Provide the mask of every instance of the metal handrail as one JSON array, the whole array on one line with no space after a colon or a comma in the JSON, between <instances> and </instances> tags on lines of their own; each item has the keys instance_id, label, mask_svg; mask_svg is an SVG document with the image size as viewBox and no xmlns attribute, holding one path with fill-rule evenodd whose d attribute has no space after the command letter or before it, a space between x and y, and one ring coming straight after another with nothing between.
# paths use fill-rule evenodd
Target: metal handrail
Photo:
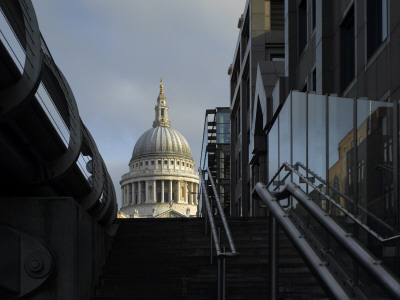
<instances>
[{"instance_id":1,"label":"metal handrail","mask_svg":"<svg viewBox=\"0 0 400 300\"><path fill-rule=\"evenodd\" d=\"M313 201L311 201L308 195L296 185L292 182L289 182L283 191L275 194L275 198L280 199L279 194L282 194L285 198L289 195L295 197L311 216L315 218L336 240L368 273L374 277L376 281L388 291L391 295L397 299L400 299L400 283L396 277L391 272L387 270L377 258L366 249L354 238L339 225ZM256 189L261 198L269 204L268 200L262 191L266 189L265 185L257 182Z\"/></svg>"},{"instance_id":2,"label":"metal handrail","mask_svg":"<svg viewBox=\"0 0 400 300\"><path fill-rule=\"evenodd\" d=\"M347 217L360 226L366 231L382 243L386 243L400 238L400 234L395 235L388 238L385 238L373 230L350 212L339 204L320 188L317 186L306 177L301 174L296 168L292 166L287 163L283 163L280 169L281 171L283 167L290 169L289 170L294 173L300 178L307 184L320 194L333 205L347 216ZM309 170L305 170L322 182L322 179L320 180L319 176ZM371 213L364 209L366 213L370 215L375 217L375 220L380 219ZM304 168L305 168L300 162L295 164Z\"/></svg>"},{"instance_id":3,"label":"metal handrail","mask_svg":"<svg viewBox=\"0 0 400 300\"><path fill-rule=\"evenodd\" d=\"M210 258L212 264L212 244L213 240L218 260L218 300L226 300L226 263L225 258L231 257L239 255L235 248L235 247L228 224L226 219L225 214L220 203L219 197L212 177L209 168L207 168L208 178L212 186L213 191L217 206L218 211L221 218L228 241L231 252L225 252L225 246L221 251L220 239L220 235L217 234L217 231L214 218L211 207L207 190L206 182L204 176L205 171L200 168L199 167L200 183L203 193L203 197L207 212L209 223L210 221L211 233ZM205 217L206 225L207 229L207 217Z\"/></svg>"},{"instance_id":4,"label":"metal handrail","mask_svg":"<svg viewBox=\"0 0 400 300\"><path fill-rule=\"evenodd\" d=\"M207 191L205 183L204 175L203 170L202 171L199 167L199 173L201 182L200 184L203 190L204 195L203 199L205 203L207 211L211 229L211 233L214 238L214 245L216 249L217 255L217 256L221 255L221 251L219 243L219 241L216 229L214 217L212 213Z\"/></svg>"},{"instance_id":5,"label":"metal handrail","mask_svg":"<svg viewBox=\"0 0 400 300\"><path fill-rule=\"evenodd\" d=\"M314 202L310 199L308 195L292 182L290 182L286 185L284 190L274 195L275 199L285 198L290 195L296 198L308 212L311 216L315 218L336 240L368 273L374 277L376 281L388 291L391 295L397 299L400 299L400 283L396 277L391 272L387 270L377 258L366 249L354 238L339 225ZM256 185L255 189L263 201L270 207L271 200L270 197L267 197L267 189L265 185L259 182ZM322 278L326 284L330 284ZM283 221L285 224L287 221Z\"/></svg>"},{"instance_id":6,"label":"metal handrail","mask_svg":"<svg viewBox=\"0 0 400 300\"><path fill-rule=\"evenodd\" d=\"M226 217L221 205L214 181L212 177L211 172L207 166L208 179L209 178L214 194L217 206L224 228L229 244L231 251L232 255L237 255L238 253L236 250L232 237L229 226L227 222Z\"/></svg>"},{"instance_id":7,"label":"metal handrail","mask_svg":"<svg viewBox=\"0 0 400 300\"><path fill-rule=\"evenodd\" d=\"M269 191L265 185L259 182L255 185L255 190L261 199L268 207L271 214L270 219L276 219L281 227L285 232L295 247L300 253L314 273L320 280L330 295L337 299L348 299L349 297L343 287L333 275L328 268L328 264L320 258L313 248L309 244L302 234L288 217L287 213L284 210L278 203L279 199ZM279 298L278 295L278 290L277 286L273 291L273 285L278 285L276 279L272 285L271 283L270 291L270 299L274 300ZM278 278L278 269L276 267L270 269L270 278ZM270 232L270 244L269 246L270 250L276 248L276 246L271 244L275 243Z\"/></svg>"},{"instance_id":8,"label":"metal handrail","mask_svg":"<svg viewBox=\"0 0 400 300\"><path fill-rule=\"evenodd\" d=\"M393 227L384 222L384 221L363 207L355 203L351 198L346 195L345 195L334 187L330 185L323 179L318 175L316 173L309 169L301 163L297 162L294 166L299 166L304 170L309 173L319 181L323 184L328 187L336 193L341 197L342 197L352 204L357 206L357 208L361 210L361 211L369 216L377 222L386 228L392 231L394 230ZM386 241L385 239L381 241Z\"/></svg>"}]
</instances>

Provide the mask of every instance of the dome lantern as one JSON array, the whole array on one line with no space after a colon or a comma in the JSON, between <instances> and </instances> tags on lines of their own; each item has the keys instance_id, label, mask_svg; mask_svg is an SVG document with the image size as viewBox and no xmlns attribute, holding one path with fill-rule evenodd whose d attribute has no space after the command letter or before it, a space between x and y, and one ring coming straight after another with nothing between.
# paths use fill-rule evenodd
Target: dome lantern
<instances>
[{"instance_id":1,"label":"dome lantern","mask_svg":"<svg viewBox=\"0 0 400 300\"><path fill-rule=\"evenodd\" d=\"M166 104L166 97L164 93L164 90L163 81L161 77L160 86L160 90L159 95L157 99L157 104L155 107L155 119L153 123L153 128L155 128L158 126L164 126L169 127L171 126L170 122L168 118L168 107Z\"/></svg>"}]
</instances>

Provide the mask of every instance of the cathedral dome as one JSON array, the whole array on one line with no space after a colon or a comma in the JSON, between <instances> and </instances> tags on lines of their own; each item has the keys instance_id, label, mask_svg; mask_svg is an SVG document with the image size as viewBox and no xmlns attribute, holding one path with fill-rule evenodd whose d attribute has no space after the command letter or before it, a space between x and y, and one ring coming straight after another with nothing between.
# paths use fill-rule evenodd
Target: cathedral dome
<instances>
[{"instance_id":1,"label":"cathedral dome","mask_svg":"<svg viewBox=\"0 0 400 300\"><path fill-rule=\"evenodd\" d=\"M187 141L182 135L182 134L168 126L157 126L148 130L140 137L135 145L132 156L132 160L143 157L147 156L156 155L175 155L192 160L191 150Z\"/></svg>"},{"instance_id":2,"label":"cathedral dome","mask_svg":"<svg viewBox=\"0 0 400 300\"><path fill-rule=\"evenodd\" d=\"M152 128L146 131L138 140L133 149L132 160L138 159L143 157L165 155L177 156L186 159L193 160L190 147L187 141L181 133L171 127L168 117L168 107L166 104L166 98L164 93L162 80L161 79L160 91L155 108L155 117Z\"/></svg>"}]
</instances>

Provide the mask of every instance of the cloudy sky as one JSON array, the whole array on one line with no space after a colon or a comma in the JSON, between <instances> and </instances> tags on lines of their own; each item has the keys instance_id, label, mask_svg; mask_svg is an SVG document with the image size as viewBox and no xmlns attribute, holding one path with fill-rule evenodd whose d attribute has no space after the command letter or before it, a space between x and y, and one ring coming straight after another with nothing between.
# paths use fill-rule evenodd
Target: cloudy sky
<instances>
[{"instance_id":1,"label":"cloudy sky","mask_svg":"<svg viewBox=\"0 0 400 300\"><path fill-rule=\"evenodd\" d=\"M42 33L55 61L66 77L73 90L83 121L91 132L104 159L114 183L117 196L120 202L120 192L119 181L122 174L128 172L128 165L134 145L141 134L151 127L154 116L154 108L158 94L160 77L163 77L170 119L173 128L181 132L189 142L197 169L200 156L205 109L219 106L229 106L229 78L226 71L232 61L238 35L237 23L245 5L245 0L59 0L34 0L34 4Z\"/></svg>"}]
</instances>

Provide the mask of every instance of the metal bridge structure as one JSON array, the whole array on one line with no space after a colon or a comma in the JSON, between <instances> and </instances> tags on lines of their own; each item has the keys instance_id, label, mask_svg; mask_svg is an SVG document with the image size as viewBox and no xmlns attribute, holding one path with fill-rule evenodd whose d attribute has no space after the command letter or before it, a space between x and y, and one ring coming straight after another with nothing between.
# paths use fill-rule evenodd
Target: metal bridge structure
<instances>
[{"instance_id":1,"label":"metal bridge structure","mask_svg":"<svg viewBox=\"0 0 400 300\"><path fill-rule=\"evenodd\" d=\"M77 102L67 80L55 63L40 31L32 2L28 0L0 0L0 226L0 299L16 299L28 294L34 295L30 299L87 299L99 273L110 243L113 224L117 211L117 203L113 184L104 162L90 133L80 118Z\"/></svg>"}]
</instances>

